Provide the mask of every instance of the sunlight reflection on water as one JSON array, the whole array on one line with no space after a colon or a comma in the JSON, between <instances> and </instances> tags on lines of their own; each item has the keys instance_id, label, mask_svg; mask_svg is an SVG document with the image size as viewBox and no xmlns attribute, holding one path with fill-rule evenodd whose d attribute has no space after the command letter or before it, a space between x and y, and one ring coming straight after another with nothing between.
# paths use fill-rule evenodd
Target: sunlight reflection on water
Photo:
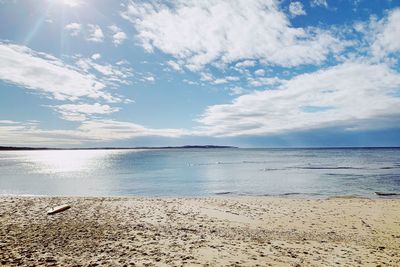
<instances>
[{"instance_id":1,"label":"sunlight reflection on water","mask_svg":"<svg viewBox=\"0 0 400 267\"><path fill-rule=\"evenodd\" d=\"M107 162L106 159L113 156L114 153L121 153L120 151L92 150L55 150L51 151L33 151L27 152L24 158L27 164L31 166L32 171L40 173L69 172L74 172L87 171L101 167L104 167Z\"/></svg>"},{"instance_id":2,"label":"sunlight reflection on water","mask_svg":"<svg viewBox=\"0 0 400 267\"><path fill-rule=\"evenodd\" d=\"M231 192L239 194L262 195L273 195L298 193L309 195L338 195L355 194L371 196L376 191L400 191L400 149L392 149L249 149L183 149L155 150L56 150L34 151L0 151L0 194L74 195L95 196L120 195L173 196L187 196L210 195L222 192Z\"/></svg>"}]
</instances>

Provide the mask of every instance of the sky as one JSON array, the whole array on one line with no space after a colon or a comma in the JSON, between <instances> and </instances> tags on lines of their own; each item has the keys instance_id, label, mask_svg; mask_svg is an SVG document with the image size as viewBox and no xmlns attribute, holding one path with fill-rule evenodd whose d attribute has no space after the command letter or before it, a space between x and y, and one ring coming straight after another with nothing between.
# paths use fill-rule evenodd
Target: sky
<instances>
[{"instance_id":1,"label":"sky","mask_svg":"<svg viewBox=\"0 0 400 267\"><path fill-rule=\"evenodd\" d=\"M145 146L203 145L208 144L248 147L324 147L347 146L400 146L400 0L312 0L308 1L248 0L178 0L156 1L70 0L0 0L0 145L48 147Z\"/></svg>"}]
</instances>

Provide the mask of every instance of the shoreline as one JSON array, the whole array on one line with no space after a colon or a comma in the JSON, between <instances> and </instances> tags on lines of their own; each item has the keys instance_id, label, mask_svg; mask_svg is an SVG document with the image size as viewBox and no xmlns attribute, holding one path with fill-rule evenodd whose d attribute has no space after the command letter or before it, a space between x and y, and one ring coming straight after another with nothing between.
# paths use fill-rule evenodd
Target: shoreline
<instances>
[{"instance_id":1,"label":"shoreline","mask_svg":"<svg viewBox=\"0 0 400 267\"><path fill-rule=\"evenodd\" d=\"M384 200L400 200L400 193L387 193L391 195L379 195L375 194L367 195L359 195L355 194L343 195L332 195L310 194L296 193L270 194L261 195L255 194L254 195L248 194L239 194L228 192L223 192L221 193L215 193L207 195L137 195L47 195L25 194L0 194L0 199L9 197L34 198L90 198L94 199L99 198L133 198L131 199L140 198L146 199L159 198L166 199L170 198L179 199L191 199L196 198L200 199L209 198L226 198L239 199L244 198L277 199L288 199L311 200L319 200L342 199L355 199Z\"/></svg>"},{"instance_id":2,"label":"shoreline","mask_svg":"<svg viewBox=\"0 0 400 267\"><path fill-rule=\"evenodd\" d=\"M386 198L369 199L355 197L316 199L219 195L210 197L150 197L132 196L106 197L0 196L0 265L13 266L46 265L83 265L172 266L326 266L400 266L400 199ZM72 205L70 209L51 216L46 214L47 209L62 204Z\"/></svg>"}]
</instances>

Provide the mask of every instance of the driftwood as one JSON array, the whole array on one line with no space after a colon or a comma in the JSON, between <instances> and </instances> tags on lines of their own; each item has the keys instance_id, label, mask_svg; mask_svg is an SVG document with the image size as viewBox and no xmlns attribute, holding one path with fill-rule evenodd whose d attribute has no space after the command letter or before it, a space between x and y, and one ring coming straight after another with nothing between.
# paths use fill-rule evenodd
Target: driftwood
<instances>
[{"instance_id":1,"label":"driftwood","mask_svg":"<svg viewBox=\"0 0 400 267\"><path fill-rule=\"evenodd\" d=\"M47 211L48 216L49 215L51 215L67 210L72 207L68 205L62 205L54 207Z\"/></svg>"},{"instance_id":2,"label":"driftwood","mask_svg":"<svg viewBox=\"0 0 400 267\"><path fill-rule=\"evenodd\" d=\"M400 193L383 192L375 192L376 195L381 196L395 196L400 195Z\"/></svg>"}]
</instances>

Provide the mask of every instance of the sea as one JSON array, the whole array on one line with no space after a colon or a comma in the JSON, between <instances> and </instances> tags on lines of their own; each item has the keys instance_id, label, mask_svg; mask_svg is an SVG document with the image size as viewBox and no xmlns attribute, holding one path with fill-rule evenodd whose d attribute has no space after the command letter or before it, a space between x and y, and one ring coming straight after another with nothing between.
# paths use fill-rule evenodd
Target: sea
<instances>
[{"instance_id":1,"label":"sea","mask_svg":"<svg viewBox=\"0 0 400 267\"><path fill-rule=\"evenodd\" d=\"M206 149L149 149L95 150L46 150L24 151L0 151L0 195L38 195L61 196L160 196L181 197L227 195L309 197L353 196L378 197L374 192L400 193L400 148L359 148L277 149L210 148Z\"/></svg>"}]
</instances>

